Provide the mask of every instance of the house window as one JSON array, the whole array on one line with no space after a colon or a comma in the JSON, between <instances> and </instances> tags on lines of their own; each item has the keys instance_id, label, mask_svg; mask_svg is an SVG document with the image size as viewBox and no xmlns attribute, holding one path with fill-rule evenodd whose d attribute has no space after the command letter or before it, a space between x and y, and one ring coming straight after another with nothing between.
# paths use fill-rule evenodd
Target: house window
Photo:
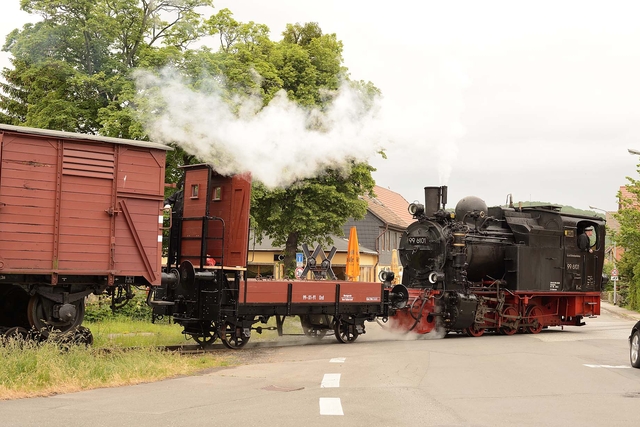
<instances>
[{"instance_id":1,"label":"house window","mask_svg":"<svg viewBox=\"0 0 640 427\"><path fill-rule=\"evenodd\" d=\"M400 236L398 232L394 231L393 233L392 231L392 236L391 249L398 249Z\"/></svg>"},{"instance_id":2,"label":"house window","mask_svg":"<svg viewBox=\"0 0 640 427\"><path fill-rule=\"evenodd\" d=\"M191 185L191 199L197 199L198 197L199 190L199 186L198 184L195 184Z\"/></svg>"}]
</instances>

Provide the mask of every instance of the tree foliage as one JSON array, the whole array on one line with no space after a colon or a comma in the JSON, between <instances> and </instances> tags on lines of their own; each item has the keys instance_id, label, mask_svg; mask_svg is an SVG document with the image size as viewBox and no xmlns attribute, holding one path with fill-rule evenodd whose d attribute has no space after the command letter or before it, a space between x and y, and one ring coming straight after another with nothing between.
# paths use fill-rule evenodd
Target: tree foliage
<instances>
[{"instance_id":1,"label":"tree foliage","mask_svg":"<svg viewBox=\"0 0 640 427\"><path fill-rule=\"evenodd\" d=\"M267 190L259 182L252 187L252 213L256 235L260 236L264 233L272 238L274 246L285 246L285 263L288 275L292 276L295 263L295 254L301 243L311 244L315 242L322 244L332 244L329 234L343 235L342 227L348 218L362 219L366 213L367 203L359 196L372 193L375 183L371 175L373 168L365 163L358 163L349 161L348 171L327 169L320 177L300 181L286 189Z\"/></svg>"},{"instance_id":2,"label":"tree foliage","mask_svg":"<svg viewBox=\"0 0 640 427\"><path fill-rule=\"evenodd\" d=\"M618 196L620 201L621 207L615 215L620 225L620 229L616 236L616 244L624 248L624 252L618 265L619 271L622 277L627 279L629 283L628 303L634 310L640 310L640 206L638 202L640 201L640 180L629 177L627 177L628 183L626 187L627 191L632 195L626 199L619 191ZM640 173L640 164L637 171Z\"/></svg>"},{"instance_id":3,"label":"tree foliage","mask_svg":"<svg viewBox=\"0 0 640 427\"><path fill-rule=\"evenodd\" d=\"M137 139L144 138L142 127L137 123L131 108L135 89L128 73L138 66L161 66L169 63L192 42L205 32L203 19L196 11L197 6L212 6L212 0L66 0L21 0L21 10L42 16L42 21L12 31L7 37L3 50L11 52L13 69L5 68L1 74L5 81L0 84L0 118L3 122L36 127Z\"/></svg>"}]
</instances>

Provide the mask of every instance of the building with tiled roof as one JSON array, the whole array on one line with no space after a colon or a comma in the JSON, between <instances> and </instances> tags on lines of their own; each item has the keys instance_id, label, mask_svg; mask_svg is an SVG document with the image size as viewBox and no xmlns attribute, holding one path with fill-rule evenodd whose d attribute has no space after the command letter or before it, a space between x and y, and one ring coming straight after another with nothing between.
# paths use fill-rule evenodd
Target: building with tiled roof
<instances>
[{"instance_id":1,"label":"building with tiled roof","mask_svg":"<svg viewBox=\"0 0 640 427\"><path fill-rule=\"evenodd\" d=\"M284 277L284 270L282 262L284 258L284 247L275 246L270 238L266 236L259 242L251 231L249 241L248 268L248 273L249 277L272 277L276 279L280 279ZM346 237L331 235L336 252L331 261L332 269L334 273L339 280L346 280L346 261L348 249L348 232ZM376 251L359 244L361 273L360 281L377 281L376 277L375 266L378 262L378 255ZM329 254L331 247L324 247L325 255ZM309 245L310 252L313 252L317 244Z\"/></svg>"},{"instance_id":2,"label":"building with tiled roof","mask_svg":"<svg viewBox=\"0 0 640 427\"><path fill-rule=\"evenodd\" d=\"M392 251L397 250L401 235L410 223L414 221L408 210L409 203L399 194L379 186L374 186L374 197L363 196L363 198L368 204L367 212L364 218L358 221L352 220L348 221L343 228L346 236L353 225L357 228L359 244L376 250L379 257L377 271L391 266Z\"/></svg>"},{"instance_id":3,"label":"building with tiled roof","mask_svg":"<svg viewBox=\"0 0 640 427\"><path fill-rule=\"evenodd\" d=\"M629 192L626 186L620 186L619 193L619 197L618 210L619 210L623 209L622 202L624 200L632 200L632 201L636 200L634 204L635 205L640 205L637 201L636 198L635 194Z\"/></svg>"},{"instance_id":4,"label":"building with tiled roof","mask_svg":"<svg viewBox=\"0 0 640 427\"><path fill-rule=\"evenodd\" d=\"M349 220L343 227L344 236L331 236L337 250L332 260L332 269L340 281L345 279L345 273L348 238L351 227L355 226L357 231L360 250L360 281L376 281L381 269L390 269L393 250L398 248L400 237L409 224L413 222L413 218L408 212L408 203L401 195L383 187L374 186L374 197L364 196L363 198L368 204L366 216L361 220ZM251 278L256 276L282 278L284 274L281 257L283 253L283 248L274 246L269 238L265 236L260 243L252 235L249 244L248 274ZM325 247L325 253L329 253L331 247ZM310 252L315 248L310 247Z\"/></svg>"}]
</instances>

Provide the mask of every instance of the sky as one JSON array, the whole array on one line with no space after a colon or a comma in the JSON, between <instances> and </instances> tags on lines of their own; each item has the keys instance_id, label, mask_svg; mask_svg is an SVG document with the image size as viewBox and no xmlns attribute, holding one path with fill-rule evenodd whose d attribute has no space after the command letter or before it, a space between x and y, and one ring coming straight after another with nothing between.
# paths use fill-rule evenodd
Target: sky
<instances>
[{"instance_id":1,"label":"sky","mask_svg":"<svg viewBox=\"0 0 640 427\"><path fill-rule=\"evenodd\" d=\"M289 147L271 160L283 171L294 173L296 164L303 170L314 170L302 157L310 152L336 163L343 156L361 156L378 169L373 175L377 184L401 194L408 202L424 200L424 186L448 185L448 207L454 207L458 199L472 195L484 199L490 206L504 203L510 193L515 201L540 201L586 209L592 206L609 211L617 208L616 193L627 177L639 178L636 168L640 157L628 154L628 148L640 150L640 37L640 2L626 1L593 2L587 1L397 1L386 4L356 0L217 0L216 9L229 8L237 21L264 23L271 29L271 38L279 41L287 23L317 22L324 33L335 33L344 44L343 58L351 79L370 81L383 92L375 115L363 117L345 100L327 120L339 130L321 138L308 134L301 140L294 124L280 120L279 112L291 113L292 107L283 100L256 121L222 125L225 113L210 109L196 115L190 110L191 123L215 122L201 117L219 117L216 128L215 138L234 142L256 140L265 148L271 134L289 136L302 151ZM31 18L19 9L19 0L4 0L0 25L2 36ZM271 151L252 150L264 162ZM387 160L375 154L378 148L385 148ZM159 129L172 124L167 120L153 124ZM351 118L350 128L339 120L340 116ZM0 65L7 66L7 53L0 55ZM197 105L212 104L200 98Z\"/></svg>"}]
</instances>

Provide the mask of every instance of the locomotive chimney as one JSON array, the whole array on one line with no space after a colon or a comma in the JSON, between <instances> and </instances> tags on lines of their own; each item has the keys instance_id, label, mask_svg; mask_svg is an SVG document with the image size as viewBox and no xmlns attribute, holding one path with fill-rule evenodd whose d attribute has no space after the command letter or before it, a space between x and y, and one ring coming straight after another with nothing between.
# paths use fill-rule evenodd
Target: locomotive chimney
<instances>
[{"instance_id":1,"label":"locomotive chimney","mask_svg":"<svg viewBox=\"0 0 640 427\"><path fill-rule=\"evenodd\" d=\"M440 197L442 206L441 206L444 210L447 203L447 197L448 187L446 186L441 186L440 189L441 189L440 193Z\"/></svg>"},{"instance_id":2,"label":"locomotive chimney","mask_svg":"<svg viewBox=\"0 0 640 427\"><path fill-rule=\"evenodd\" d=\"M424 187L425 195L425 215L428 217L433 217L435 213L441 208L440 202L442 195L442 187ZM446 189L445 194L446 196Z\"/></svg>"}]
</instances>

